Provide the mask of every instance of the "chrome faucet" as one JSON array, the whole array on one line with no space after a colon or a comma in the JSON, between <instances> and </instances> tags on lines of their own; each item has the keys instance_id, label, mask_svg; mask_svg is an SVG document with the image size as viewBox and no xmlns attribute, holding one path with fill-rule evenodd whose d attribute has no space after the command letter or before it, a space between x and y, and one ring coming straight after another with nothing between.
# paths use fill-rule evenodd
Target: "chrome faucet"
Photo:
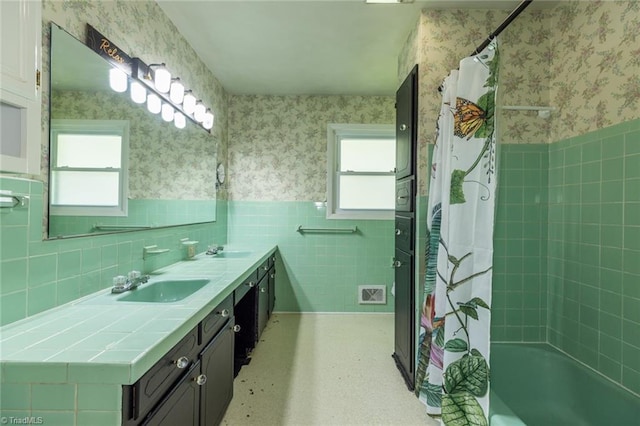
<instances>
[{"instance_id":1,"label":"chrome faucet","mask_svg":"<svg viewBox=\"0 0 640 426\"><path fill-rule=\"evenodd\" d=\"M126 291L132 290L136 288L141 284L147 283L149 279L149 275L143 275L138 271L130 271L126 277L122 275L113 278L113 287L111 291L113 293L122 293Z\"/></svg>"},{"instance_id":2,"label":"chrome faucet","mask_svg":"<svg viewBox=\"0 0 640 426\"><path fill-rule=\"evenodd\" d=\"M218 253L219 252L224 250L224 247L220 245L214 245L216 244L209 246L206 252L207 255L214 255Z\"/></svg>"}]
</instances>

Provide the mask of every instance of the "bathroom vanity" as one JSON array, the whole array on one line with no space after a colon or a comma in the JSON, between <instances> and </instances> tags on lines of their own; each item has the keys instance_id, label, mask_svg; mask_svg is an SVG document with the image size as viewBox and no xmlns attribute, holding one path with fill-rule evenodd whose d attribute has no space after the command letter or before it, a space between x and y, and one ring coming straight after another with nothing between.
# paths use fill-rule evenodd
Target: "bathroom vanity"
<instances>
[{"instance_id":1,"label":"bathroom vanity","mask_svg":"<svg viewBox=\"0 0 640 426\"><path fill-rule=\"evenodd\" d=\"M32 394L58 392L54 399L70 399L64 403L38 410L27 397L23 413L3 412L3 416L18 417L24 413L53 422L59 411L72 411L76 424L171 425L219 425L233 394L233 380L257 343L274 306L276 246L245 251L223 251L220 256L198 255L188 261L179 262L152 273L149 282L121 295L104 290L73 302L3 327L0 344L3 388L27 391Z\"/></svg>"}]
</instances>

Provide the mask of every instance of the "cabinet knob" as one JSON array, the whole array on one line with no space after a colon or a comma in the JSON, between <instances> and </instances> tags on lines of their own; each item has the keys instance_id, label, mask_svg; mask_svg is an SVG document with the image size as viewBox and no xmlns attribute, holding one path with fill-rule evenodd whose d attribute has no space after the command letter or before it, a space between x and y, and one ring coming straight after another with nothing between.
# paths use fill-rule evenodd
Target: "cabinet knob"
<instances>
[{"instance_id":1,"label":"cabinet knob","mask_svg":"<svg viewBox=\"0 0 640 426\"><path fill-rule=\"evenodd\" d=\"M263 270L266 271L268 271L269 267L267 266L263 266Z\"/></svg>"},{"instance_id":2,"label":"cabinet knob","mask_svg":"<svg viewBox=\"0 0 640 426\"><path fill-rule=\"evenodd\" d=\"M229 310L227 309L223 309L219 314L223 317L225 318L229 316Z\"/></svg>"},{"instance_id":3,"label":"cabinet knob","mask_svg":"<svg viewBox=\"0 0 640 426\"><path fill-rule=\"evenodd\" d=\"M241 328L241 326L236 324L236 325L233 326L233 331L237 333L238 332L240 332Z\"/></svg>"},{"instance_id":4,"label":"cabinet knob","mask_svg":"<svg viewBox=\"0 0 640 426\"><path fill-rule=\"evenodd\" d=\"M407 129L407 125L405 124L401 124L399 127L399 128L401 131L405 131Z\"/></svg>"},{"instance_id":5,"label":"cabinet knob","mask_svg":"<svg viewBox=\"0 0 640 426\"><path fill-rule=\"evenodd\" d=\"M175 361L176 366L178 369L182 369L186 368L189 364L189 360L186 356L182 356Z\"/></svg>"},{"instance_id":6,"label":"cabinet knob","mask_svg":"<svg viewBox=\"0 0 640 426\"><path fill-rule=\"evenodd\" d=\"M399 235L398 236L402 234L402 230L400 229L395 229L395 235Z\"/></svg>"},{"instance_id":7,"label":"cabinet knob","mask_svg":"<svg viewBox=\"0 0 640 426\"><path fill-rule=\"evenodd\" d=\"M249 283L245 283L251 288L255 287L256 284L252 281L247 282Z\"/></svg>"},{"instance_id":8,"label":"cabinet knob","mask_svg":"<svg viewBox=\"0 0 640 426\"><path fill-rule=\"evenodd\" d=\"M270 278L275 278L275 273L271 273L273 274L270 274Z\"/></svg>"},{"instance_id":9,"label":"cabinet knob","mask_svg":"<svg viewBox=\"0 0 640 426\"><path fill-rule=\"evenodd\" d=\"M206 383L207 379L206 375L202 374L200 374L194 379L196 383L200 386L204 385Z\"/></svg>"},{"instance_id":10,"label":"cabinet knob","mask_svg":"<svg viewBox=\"0 0 640 426\"><path fill-rule=\"evenodd\" d=\"M266 293L267 291L267 289L265 288L261 288L260 291L262 293Z\"/></svg>"},{"instance_id":11,"label":"cabinet knob","mask_svg":"<svg viewBox=\"0 0 640 426\"><path fill-rule=\"evenodd\" d=\"M276 261L276 257L274 255L271 260L274 262Z\"/></svg>"},{"instance_id":12,"label":"cabinet knob","mask_svg":"<svg viewBox=\"0 0 640 426\"><path fill-rule=\"evenodd\" d=\"M402 266L402 262L398 260L394 260L392 264L393 269L394 268L398 268Z\"/></svg>"}]
</instances>

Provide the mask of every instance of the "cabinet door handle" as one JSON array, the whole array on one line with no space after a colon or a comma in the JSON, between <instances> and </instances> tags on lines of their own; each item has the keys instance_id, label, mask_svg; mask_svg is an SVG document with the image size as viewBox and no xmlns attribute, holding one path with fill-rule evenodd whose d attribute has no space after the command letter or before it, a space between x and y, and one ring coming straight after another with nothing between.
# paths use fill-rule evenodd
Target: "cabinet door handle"
<instances>
[{"instance_id":1,"label":"cabinet door handle","mask_svg":"<svg viewBox=\"0 0 640 426\"><path fill-rule=\"evenodd\" d=\"M206 375L202 374L200 374L194 379L196 383L200 386L204 385L206 383L207 379Z\"/></svg>"},{"instance_id":2,"label":"cabinet door handle","mask_svg":"<svg viewBox=\"0 0 640 426\"><path fill-rule=\"evenodd\" d=\"M260 289L261 293L266 293L267 291L267 289L266 288L262 288Z\"/></svg>"},{"instance_id":3,"label":"cabinet door handle","mask_svg":"<svg viewBox=\"0 0 640 426\"><path fill-rule=\"evenodd\" d=\"M233 331L237 333L238 332L240 332L241 328L241 326L239 325L234 325L233 327Z\"/></svg>"},{"instance_id":4,"label":"cabinet door handle","mask_svg":"<svg viewBox=\"0 0 640 426\"><path fill-rule=\"evenodd\" d=\"M270 274L270 278L275 278L275 273L271 273L273 274Z\"/></svg>"},{"instance_id":5,"label":"cabinet door handle","mask_svg":"<svg viewBox=\"0 0 640 426\"><path fill-rule=\"evenodd\" d=\"M271 260L274 262L276 261L276 257L274 255Z\"/></svg>"},{"instance_id":6,"label":"cabinet door handle","mask_svg":"<svg viewBox=\"0 0 640 426\"><path fill-rule=\"evenodd\" d=\"M219 314L224 318L228 317L229 315L229 310L227 309L223 309Z\"/></svg>"},{"instance_id":7,"label":"cabinet door handle","mask_svg":"<svg viewBox=\"0 0 640 426\"><path fill-rule=\"evenodd\" d=\"M186 368L189 364L189 360L186 356L182 356L175 361L176 366L178 369L182 369Z\"/></svg>"},{"instance_id":8,"label":"cabinet door handle","mask_svg":"<svg viewBox=\"0 0 640 426\"><path fill-rule=\"evenodd\" d=\"M399 127L400 130L403 131L407 129L407 125L405 124L401 124Z\"/></svg>"},{"instance_id":9,"label":"cabinet door handle","mask_svg":"<svg viewBox=\"0 0 640 426\"><path fill-rule=\"evenodd\" d=\"M255 287L255 283L252 281L247 282L249 283L245 283L251 288Z\"/></svg>"},{"instance_id":10,"label":"cabinet door handle","mask_svg":"<svg viewBox=\"0 0 640 426\"><path fill-rule=\"evenodd\" d=\"M402 234L402 230L400 229L395 229L395 235L399 235L398 236Z\"/></svg>"},{"instance_id":11,"label":"cabinet door handle","mask_svg":"<svg viewBox=\"0 0 640 426\"><path fill-rule=\"evenodd\" d=\"M402 262L398 260L394 260L392 264L393 269L394 268L398 268L402 266Z\"/></svg>"},{"instance_id":12,"label":"cabinet door handle","mask_svg":"<svg viewBox=\"0 0 640 426\"><path fill-rule=\"evenodd\" d=\"M268 271L269 267L267 266L263 266L263 270L266 271Z\"/></svg>"}]
</instances>

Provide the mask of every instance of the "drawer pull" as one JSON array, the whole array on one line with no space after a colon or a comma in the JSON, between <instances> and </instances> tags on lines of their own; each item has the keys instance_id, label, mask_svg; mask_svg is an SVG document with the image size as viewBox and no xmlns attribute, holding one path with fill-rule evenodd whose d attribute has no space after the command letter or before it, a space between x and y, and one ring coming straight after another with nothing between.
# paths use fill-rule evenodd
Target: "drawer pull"
<instances>
[{"instance_id":1,"label":"drawer pull","mask_svg":"<svg viewBox=\"0 0 640 426\"><path fill-rule=\"evenodd\" d=\"M395 235L399 235L398 236L402 234L402 230L400 229L395 229Z\"/></svg>"},{"instance_id":2,"label":"drawer pull","mask_svg":"<svg viewBox=\"0 0 640 426\"><path fill-rule=\"evenodd\" d=\"M220 313L220 315L224 318L228 317L229 315L229 310L227 309L223 309Z\"/></svg>"},{"instance_id":3,"label":"drawer pull","mask_svg":"<svg viewBox=\"0 0 640 426\"><path fill-rule=\"evenodd\" d=\"M240 332L241 328L241 326L239 325L234 325L233 327L233 331L237 333L238 332Z\"/></svg>"},{"instance_id":4,"label":"drawer pull","mask_svg":"<svg viewBox=\"0 0 640 426\"><path fill-rule=\"evenodd\" d=\"M245 283L251 288L255 287L256 284L252 281L247 282L249 283Z\"/></svg>"},{"instance_id":5,"label":"drawer pull","mask_svg":"<svg viewBox=\"0 0 640 426\"><path fill-rule=\"evenodd\" d=\"M194 379L196 383L200 386L204 385L206 383L207 379L206 375L202 374L200 374Z\"/></svg>"},{"instance_id":6,"label":"drawer pull","mask_svg":"<svg viewBox=\"0 0 640 426\"><path fill-rule=\"evenodd\" d=\"M183 356L182 356L175 361L176 366L178 369L182 369L186 368L189 364L189 360L187 357Z\"/></svg>"}]
</instances>

